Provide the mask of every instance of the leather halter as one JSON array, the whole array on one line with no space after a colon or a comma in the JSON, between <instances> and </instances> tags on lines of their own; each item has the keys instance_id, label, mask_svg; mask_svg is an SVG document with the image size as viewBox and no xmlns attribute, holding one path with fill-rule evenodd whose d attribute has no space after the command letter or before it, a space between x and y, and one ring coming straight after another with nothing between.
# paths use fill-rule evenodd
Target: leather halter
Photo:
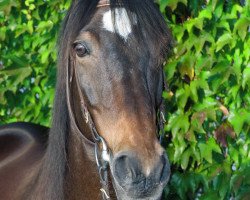
<instances>
[{"instance_id":1,"label":"leather halter","mask_svg":"<svg viewBox=\"0 0 250 200\"><path fill-rule=\"evenodd\" d=\"M69 59L68 61L70 64L66 70L66 87L67 103L70 121L70 125L73 130L73 132L79 136L84 140L83 144L86 150L87 154L90 159L94 158L97 165L100 179L102 196L103 200L109 200L110 198L109 194L108 175L108 163L110 155L107 145L105 141L99 134L96 129L95 125L91 116L84 101L81 90L80 89L78 77L75 70L74 63ZM94 141L91 141L87 138L84 135L80 130L76 122L75 116L72 109L71 98L70 100L71 94L71 89L73 78L73 76L76 80L76 85L78 94L80 98L81 106L81 111L84 115L86 124L88 124ZM109 1L105 0L101 0L97 6L98 7L110 6Z\"/></svg>"},{"instance_id":2,"label":"leather halter","mask_svg":"<svg viewBox=\"0 0 250 200\"><path fill-rule=\"evenodd\" d=\"M100 135L97 131L95 124L90 114L86 105L81 91L77 74L73 63L70 63L70 68L68 67L66 71L66 89L68 112L69 110L70 125L74 132L83 139L84 143L83 144L86 150L89 157L92 158L94 157L97 165L100 179L102 196L103 200L110 200L109 192L108 177L108 170L109 160L110 156L108 147L104 139ZM80 99L81 107L81 111L84 116L86 124L88 124L94 141L91 141L87 138L84 135L80 130L76 122L75 116L72 109L71 98L71 92L70 94L72 83L74 77L76 80L76 85L78 94ZM158 136L161 144L164 134L164 125L166 121L164 115L165 103L163 98L158 111L158 118L157 122L158 128L162 133ZM100 0L97 6L97 8L108 6L110 6L110 0ZM168 89L165 81L165 75L163 70L163 75L164 89Z\"/></svg>"},{"instance_id":3,"label":"leather halter","mask_svg":"<svg viewBox=\"0 0 250 200\"><path fill-rule=\"evenodd\" d=\"M105 141L99 134L96 129L95 125L91 116L84 101L81 90L80 89L78 77L75 71L75 68L73 64L74 63L70 63L71 68L67 68L66 73L66 82L67 80L66 86L67 104L69 113L70 121L70 125L74 132L83 139L84 143L83 144L86 150L87 154L90 158L94 157L97 165L101 184L102 188L99 190L102 192L102 196L103 200L109 200L110 198L109 194L108 177L108 164L110 156L109 152L108 147ZM76 85L78 94L80 98L81 106L81 111L84 115L85 120L86 124L89 124L90 130L94 141L91 141L87 138L84 135L80 130L77 124L76 125L76 120L73 112L71 103L70 94L73 77L75 77L76 81ZM110 5L110 0L100 0L97 6L97 8L108 6ZM71 62L69 58L69 62Z\"/></svg>"},{"instance_id":4,"label":"leather halter","mask_svg":"<svg viewBox=\"0 0 250 200\"><path fill-rule=\"evenodd\" d=\"M75 68L71 66L71 69L67 69L67 82L66 87L67 99L67 103L69 112L71 127L76 134L82 138L84 142L83 144L87 152L89 151L93 151L87 155L90 157L95 157L95 161L97 165L100 179L102 196L103 200L110 200L109 192L108 171L109 160L110 156L108 147L105 141L99 134L96 129L94 122L86 106L80 89L78 77L76 73ZM91 130L92 135L94 142L87 139L81 131L76 123L76 120L72 108L70 97L71 84L74 78L76 79L76 83L77 91L79 95L81 104L81 111L84 115L86 124L88 124ZM161 104L158 110L158 132L160 129L161 133L159 136L159 140L161 144L164 136L164 129L165 119L164 114L165 106L164 108L165 102L162 100ZM163 70L164 89L168 89L165 81L164 71ZM71 70L71 75L70 73Z\"/></svg>"},{"instance_id":5,"label":"leather halter","mask_svg":"<svg viewBox=\"0 0 250 200\"><path fill-rule=\"evenodd\" d=\"M80 89L78 77L76 73L74 65L73 66L71 62L70 68L67 69L66 76L66 81L67 81L66 85L67 103L69 114L70 121L70 125L73 130L73 132L82 138L84 142L83 143L88 156L91 158L95 158L95 161L97 165L101 184L102 188L99 190L102 192L102 196L104 200L109 200L110 198L109 194L108 181L108 164L110 156L109 151L107 145L105 141L99 134L96 129L95 125L91 116L84 101L81 90ZM81 111L84 116L86 124L88 124L92 135L93 141L91 141L87 138L84 135L80 130L76 122L75 116L73 112L72 105L70 97L71 97L71 92L70 94L73 78L75 78L76 85L78 94L80 98L81 107Z\"/></svg>"},{"instance_id":6,"label":"leather halter","mask_svg":"<svg viewBox=\"0 0 250 200\"><path fill-rule=\"evenodd\" d=\"M110 156L108 147L105 141L99 134L96 129L94 122L86 106L80 89L78 77L76 73L75 68L71 66L71 69L67 69L67 82L66 87L67 99L67 103L69 112L71 127L76 134L82 138L84 142L83 144L88 154L88 150L93 151L87 155L90 157L95 157L95 159L98 169L100 179L102 196L103 200L110 200L109 192L108 171L109 160ZM85 137L83 133L80 130L77 124L76 125L76 120L72 109L70 97L71 84L74 76L75 80L76 78L76 83L77 91L79 95L81 104L81 111L84 115L86 124L88 124L91 130L92 136L94 141L91 141ZM164 134L164 128L165 120L164 113L165 107L164 109L165 102L162 100L161 104L158 110L158 132L160 129L161 133L159 136L159 140L162 145L162 141ZM164 71L163 70L164 89L168 89L165 81Z\"/></svg>"}]
</instances>

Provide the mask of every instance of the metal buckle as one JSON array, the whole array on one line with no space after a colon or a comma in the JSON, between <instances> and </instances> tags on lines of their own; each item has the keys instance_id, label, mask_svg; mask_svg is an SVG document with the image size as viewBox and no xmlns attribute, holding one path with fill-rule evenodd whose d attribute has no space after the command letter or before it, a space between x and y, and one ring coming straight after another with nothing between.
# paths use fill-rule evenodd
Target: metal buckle
<instances>
[{"instance_id":1,"label":"metal buckle","mask_svg":"<svg viewBox=\"0 0 250 200\"><path fill-rule=\"evenodd\" d=\"M108 166L110 157L107 144L106 143L104 139L96 132L95 135L95 156L96 162L98 169L100 180L102 187L100 190L101 191L103 195L103 199L110 199L109 195L108 194ZM103 145L102 146L101 154L100 151L99 144ZM101 155L98 154L100 153Z\"/></svg>"},{"instance_id":2,"label":"metal buckle","mask_svg":"<svg viewBox=\"0 0 250 200\"><path fill-rule=\"evenodd\" d=\"M98 168L104 167L104 166L108 165L108 164L110 160L110 156L108 148L106 143L102 137L100 136L99 135L97 139L96 137L95 148L95 157ZM100 152L99 146L100 142L102 145L101 156L99 156L99 152ZM102 162L102 163L100 162L101 160Z\"/></svg>"},{"instance_id":3,"label":"metal buckle","mask_svg":"<svg viewBox=\"0 0 250 200\"><path fill-rule=\"evenodd\" d=\"M110 199L110 198L105 189L103 188L101 188L100 191L102 192L106 199Z\"/></svg>"}]
</instances>

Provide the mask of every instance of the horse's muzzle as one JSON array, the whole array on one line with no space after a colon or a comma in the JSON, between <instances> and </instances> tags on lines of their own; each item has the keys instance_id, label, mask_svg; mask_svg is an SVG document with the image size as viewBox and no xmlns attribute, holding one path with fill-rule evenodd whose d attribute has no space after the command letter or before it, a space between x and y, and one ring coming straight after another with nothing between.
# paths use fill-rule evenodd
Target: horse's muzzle
<instances>
[{"instance_id":1,"label":"horse's muzzle","mask_svg":"<svg viewBox=\"0 0 250 200\"><path fill-rule=\"evenodd\" d=\"M116 187L119 190L123 193L126 192L123 196L126 195L128 199L159 199L153 196L161 196L162 191L167 183L169 179L170 175L170 165L166 154L161 155L159 160L158 158L158 163L154 163L154 167L146 175L143 171L143 166L139 160L136 156L129 152L122 152L115 156L112 163L112 171L113 177L115 181Z\"/></svg>"}]
</instances>

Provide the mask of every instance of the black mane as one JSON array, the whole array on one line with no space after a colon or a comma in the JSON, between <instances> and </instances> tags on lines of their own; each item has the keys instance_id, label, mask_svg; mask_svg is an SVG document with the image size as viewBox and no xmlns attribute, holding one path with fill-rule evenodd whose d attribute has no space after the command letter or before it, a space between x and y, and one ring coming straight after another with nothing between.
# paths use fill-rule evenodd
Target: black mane
<instances>
[{"instance_id":1,"label":"black mane","mask_svg":"<svg viewBox=\"0 0 250 200\"><path fill-rule=\"evenodd\" d=\"M52 127L50 133L48 147L45 157L43 167L40 174L38 187L41 187L44 199L51 200L59 200L64 199L64 180L67 162L67 138L69 130L69 116L67 107L66 84L66 71L70 65L70 56L71 46L80 31L91 19L95 12L99 0L74 0L65 18L62 28L61 35L59 39L59 56L56 91L53 114ZM161 54L166 55L170 47L170 34L167 28L164 20L152 0L111 0L110 2L111 10L122 5L126 10L133 12L137 17L137 21L140 27L142 27L147 32L149 36L148 40L152 39L157 44L161 44ZM132 14L129 18L132 19Z\"/></svg>"}]
</instances>

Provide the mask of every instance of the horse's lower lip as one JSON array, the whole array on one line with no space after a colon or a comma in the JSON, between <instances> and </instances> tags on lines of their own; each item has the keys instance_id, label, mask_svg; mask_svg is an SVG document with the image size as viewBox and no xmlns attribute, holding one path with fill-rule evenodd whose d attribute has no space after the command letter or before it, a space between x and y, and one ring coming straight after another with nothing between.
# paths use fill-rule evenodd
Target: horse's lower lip
<instances>
[{"instance_id":1,"label":"horse's lower lip","mask_svg":"<svg viewBox=\"0 0 250 200\"><path fill-rule=\"evenodd\" d=\"M116 190L116 195L118 200L160 200L162 196L163 187L161 188L159 188L150 194L140 195L131 195L131 193L121 190L121 189L120 186L115 185L117 186L115 186ZM119 187L120 189L118 189Z\"/></svg>"},{"instance_id":2,"label":"horse's lower lip","mask_svg":"<svg viewBox=\"0 0 250 200\"><path fill-rule=\"evenodd\" d=\"M113 174L112 176L112 180L113 186L115 190L116 195L118 200L160 200L162 195L162 194L165 184L159 183L156 187L152 188L147 188L149 189L145 191L140 193L141 189L136 186L131 186L129 190L123 189L125 188L120 185L119 185L113 176ZM112 174L112 172L110 173Z\"/></svg>"},{"instance_id":3,"label":"horse's lower lip","mask_svg":"<svg viewBox=\"0 0 250 200\"><path fill-rule=\"evenodd\" d=\"M163 154L159 162L159 167L154 168L156 171L147 176L144 173L139 161L138 161L136 156L134 156L128 152L120 152L115 155L111 155L110 164L110 168L113 185L114 188L119 200L157 200L161 199L162 194L163 190L169 179L170 170L169 167L169 163L167 158L165 154Z\"/></svg>"}]
</instances>

